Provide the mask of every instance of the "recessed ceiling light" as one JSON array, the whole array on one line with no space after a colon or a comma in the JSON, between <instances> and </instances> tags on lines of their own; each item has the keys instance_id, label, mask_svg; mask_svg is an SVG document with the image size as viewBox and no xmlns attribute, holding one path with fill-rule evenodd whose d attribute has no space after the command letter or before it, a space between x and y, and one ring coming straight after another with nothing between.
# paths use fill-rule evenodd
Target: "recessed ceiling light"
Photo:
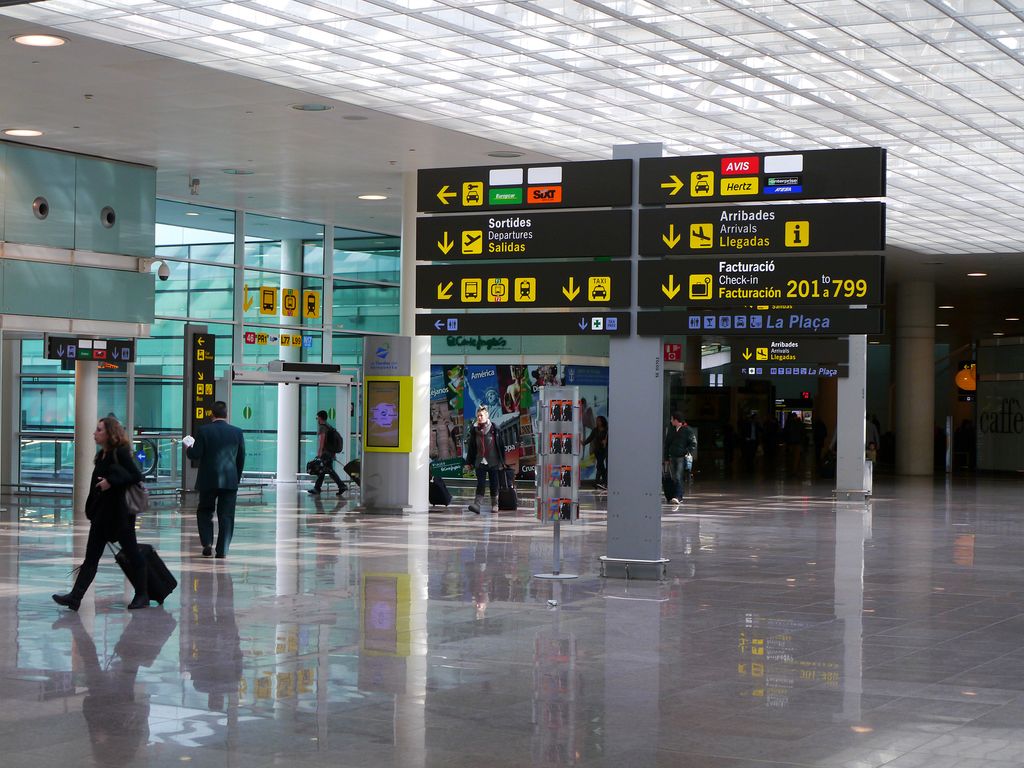
<instances>
[{"instance_id":1,"label":"recessed ceiling light","mask_svg":"<svg viewBox=\"0 0 1024 768\"><path fill-rule=\"evenodd\" d=\"M1003 336L1005 335L1004 332L993 332L993 336Z\"/></svg>"},{"instance_id":2,"label":"recessed ceiling light","mask_svg":"<svg viewBox=\"0 0 1024 768\"><path fill-rule=\"evenodd\" d=\"M954 305L940 305L937 309L944 310L951 310L955 308Z\"/></svg>"},{"instance_id":3,"label":"recessed ceiling light","mask_svg":"<svg viewBox=\"0 0 1024 768\"><path fill-rule=\"evenodd\" d=\"M949 327L949 323L938 323L937 322L936 327Z\"/></svg>"},{"instance_id":4,"label":"recessed ceiling light","mask_svg":"<svg viewBox=\"0 0 1024 768\"><path fill-rule=\"evenodd\" d=\"M987 276L987 273L983 272L970 272L972 273L967 273L967 276L972 277L982 277Z\"/></svg>"},{"instance_id":5,"label":"recessed ceiling light","mask_svg":"<svg viewBox=\"0 0 1024 768\"><path fill-rule=\"evenodd\" d=\"M877 345L881 343L881 342L876 340L874 341L869 341L869 344Z\"/></svg>"},{"instance_id":6,"label":"recessed ceiling light","mask_svg":"<svg viewBox=\"0 0 1024 768\"><path fill-rule=\"evenodd\" d=\"M320 103L306 103L302 104L294 104L290 105L292 109L299 111L314 112L322 112L332 110L334 106Z\"/></svg>"},{"instance_id":7,"label":"recessed ceiling light","mask_svg":"<svg viewBox=\"0 0 1024 768\"><path fill-rule=\"evenodd\" d=\"M255 171L248 169L227 168L222 170L222 173L230 175L251 175L255 173Z\"/></svg>"},{"instance_id":8,"label":"recessed ceiling light","mask_svg":"<svg viewBox=\"0 0 1024 768\"><path fill-rule=\"evenodd\" d=\"M348 121L364 121L368 119L366 116L360 115L344 115L341 119Z\"/></svg>"},{"instance_id":9,"label":"recessed ceiling light","mask_svg":"<svg viewBox=\"0 0 1024 768\"><path fill-rule=\"evenodd\" d=\"M379 201L388 199L387 195L373 194L366 194L362 195L357 195L358 199L370 201Z\"/></svg>"},{"instance_id":10,"label":"recessed ceiling light","mask_svg":"<svg viewBox=\"0 0 1024 768\"><path fill-rule=\"evenodd\" d=\"M494 151L486 153L489 157L500 158L515 158L522 157L524 153L515 151L502 151Z\"/></svg>"},{"instance_id":11,"label":"recessed ceiling light","mask_svg":"<svg viewBox=\"0 0 1024 768\"><path fill-rule=\"evenodd\" d=\"M1018 321L1021 319L1018 317L1008 317L1004 318L1007 321Z\"/></svg>"},{"instance_id":12,"label":"recessed ceiling light","mask_svg":"<svg viewBox=\"0 0 1024 768\"><path fill-rule=\"evenodd\" d=\"M201 215L197 212L190 212L185 212L185 216L190 216L195 217Z\"/></svg>"},{"instance_id":13,"label":"recessed ceiling light","mask_svg":"<svg viewBox=\"0 0 1024 768\"><path fill-rule=\"evenodd\" d=\"M16 137L38 137L43 135L43 132L35 129L19 128L11 128L2 130L5 135Z\"/></svg>"},{"instance_id":14,"label":"recessed ceiling light","mask_svg":"<svg viewBox=\"0 0 1024 768\"><path fill-rule=\"evenodd\" d=\"M58 36L47 34L26 34L15 36L11 38L15 43L22 45L36 47L57 47L65 44L68 40Z\"/></svg>"}]
</instances>

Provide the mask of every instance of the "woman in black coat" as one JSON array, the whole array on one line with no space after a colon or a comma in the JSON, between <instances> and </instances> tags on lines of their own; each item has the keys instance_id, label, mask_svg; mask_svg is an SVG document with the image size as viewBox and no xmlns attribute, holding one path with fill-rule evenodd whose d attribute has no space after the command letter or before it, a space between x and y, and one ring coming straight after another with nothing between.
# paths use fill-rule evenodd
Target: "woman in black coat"
<instances>
[{"instance_id":1,"label":"woman in black coat","mask_svg":"<svg viewBox=\"0 0 1024 768\"><path fill-rule=\"evenodd\" d=\"M145 561L138 547L135 531L135 515L129 513L125 505L125 492L128 487L142 480L142 475L131 453L128 437L116 418L110 416L101 418L94 433L94 440L100 449L96 454L85 511L90 523L85 559L79 569L73 589L67 595L53 594L52 600L77 612L84 595L95 577L99 561L108 542L118 541L134 572L131 580L137 591L127 609L149 607Z\"/></svg>"}]
</instances>

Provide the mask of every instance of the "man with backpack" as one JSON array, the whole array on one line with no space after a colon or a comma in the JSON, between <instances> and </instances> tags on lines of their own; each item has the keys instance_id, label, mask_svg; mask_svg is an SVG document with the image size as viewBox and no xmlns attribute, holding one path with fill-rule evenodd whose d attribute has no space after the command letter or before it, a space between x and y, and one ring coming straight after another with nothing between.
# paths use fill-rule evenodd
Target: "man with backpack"
<instances>
[{"instance_id":1,"label":"man with backpack","mask_svg":"<svg viewBox=\"0 0 1024 768\"><path fill-rule=\"evenodd\" d=\"M347 487L333 468L334 458L343 450L343 442L340 433L327 421L328 413L321 409L316 415L318 424L318 444L317 455L320 460L320 469L313 488L306 491L313 495L320 495L325 476L329 474L338 486L337 496L346 493Z\"/></svg>"}]
</instances>

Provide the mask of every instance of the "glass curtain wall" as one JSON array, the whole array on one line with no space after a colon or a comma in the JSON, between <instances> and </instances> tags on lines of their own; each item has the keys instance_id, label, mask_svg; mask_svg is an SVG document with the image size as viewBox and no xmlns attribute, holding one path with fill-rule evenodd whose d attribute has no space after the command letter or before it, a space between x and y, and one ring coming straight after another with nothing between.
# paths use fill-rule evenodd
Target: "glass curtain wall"
<instances>
[{"instance_id":1,"label":"glass curtain wall","mask_svg":"<svg viewBox=\"0 0 1024 768\"><path fill-rule=\"evenodd\" d=\"M168 266L168 279L156 281L156 318L149 338L138 340L134 373L134 419L136 447L149 478L168 483L180 483L185 324L204 324L216 338L215 373L218 378L228 373L236 347L241 349L239 364L262 366L277 358L321 363L326 356L351 373L361 366L364 333L397 333L399 325L400 238L334 227L334 246L325 259L325 226L247 213L240 264L236 265L235 211L158 199L155 256ZM22 483L70 485L73 471L74 373L45 358L42 339L22 341L20 452ZM231 419L248 433L247 473L273 474L276 469L277 385L236 385L233 389ZM324 409L337 421L335 388L304 386L300 393L300 457L313 456L316 444L315 412ZM112 370L99 373L99 410L126 420L130 385L127 371ZM359 407L349 413L352 440L347 456L358 458Z\"/></svg>"}]
</instances>

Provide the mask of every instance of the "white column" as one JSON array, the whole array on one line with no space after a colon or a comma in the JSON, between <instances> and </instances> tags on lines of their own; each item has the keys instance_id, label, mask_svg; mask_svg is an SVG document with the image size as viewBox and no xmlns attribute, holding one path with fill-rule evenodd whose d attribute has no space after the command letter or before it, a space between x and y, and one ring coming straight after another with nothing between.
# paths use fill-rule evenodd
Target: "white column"
<instances>
[{"instance_id":1,"label":"white column","mask_svg":"<svg viewBox=\"0 0 1024 768\"><path fill-rule=\"evenodd\" d=\"M896 470L898 474L928 476L933 474L934 404L934 371L935 287L931 282L908 282L898 285L894 359L895 405Z\"/></svg>"},{"instance_id":2,"label":"white column","mask_svg":"<svg viewBox=\"0 0 1024 768\"><path fill-rule=\"evenodd\" d=\"M866 401L866 361L867 337L861 334L849 336L849 355L848 376L838 380L836 467L836 490L838 499L863 499L871 489L865 487L865 423Z\"/></svg>"},{"instance_id":3,"label":"white column","mask_svg":"<svg viewBox=\"0 0 1024 768\"><path fill-rule=\"evenodd\" d=\"M416 222L416 172L407 172L403 178L403 218L401 244L402 249L401 268L401 334L411 337L410 374L413 378L412 450L408 461L409 485L409 506L411 511L427 511L429 504L429 403L431 338L415 336L416 294L416 251L415 244Z\"/></svg>"},{"instance_id":4,"label":"white column","mask_svg":"<svg viewBox=\"0 0 1024 768\"><path fill-rule=\"evenodd\" d=\"M278 426L276 476L278 484L297 482L300 384L278 384ZM294 332L301 332L301 278L296 275L281 274L281 325L294 327ZM302 268L302 241L298 239L284 239L282 243L282 270L297 271ZM288 289L298 290L300 305L294 317L285 317L283 304L284 292ZM290 362L300 361L301 347L280 344L279 359ZM280 334L294 334L290 328L283 327Z\"/></svg>"},{"instance_id":5,"label":"white column","mask_svg":"<svg viewBox=\"0 0 1024 768\"><path fill-rule=\"evenodd\" d=\"M98 419L98 365L92 361L75 361L75 427L74 432L75 452L73 496L74 515L76 519L84 519L85 503L88 493L96 447L93 435Z\"/></svg>"}]
</instances>

